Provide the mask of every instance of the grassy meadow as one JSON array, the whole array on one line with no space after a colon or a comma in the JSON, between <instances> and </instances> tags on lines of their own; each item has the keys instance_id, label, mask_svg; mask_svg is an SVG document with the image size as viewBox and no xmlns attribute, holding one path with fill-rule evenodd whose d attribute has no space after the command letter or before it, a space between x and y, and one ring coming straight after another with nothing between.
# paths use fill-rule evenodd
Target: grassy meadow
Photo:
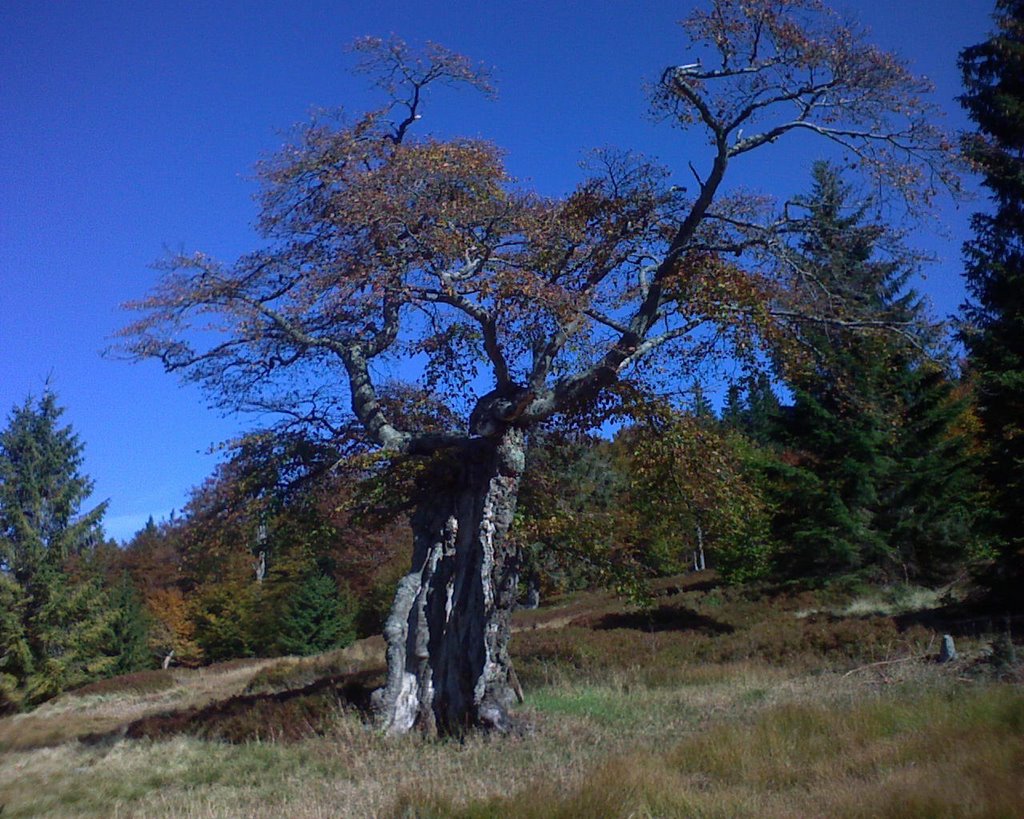
<instances>
[{"instance_id":1,"label":"grassy meadow","mask_svg":"<svg viewBox=\"0 0 1024 819\"><path fill-rule=\"evenodd\" d=\"M277 817L1024 817L1024 690L1003 623L953 614L934 594L905 590L869 594L751 592L719 586L710 572L660 582L650 611L632 611L609 594L581 594L518 615L513 647L527 701L517 709L525 727L518 736L438 741L382 737L365 723L366 694L382 679L383 642L375 638L318 658L230 662L201 669L145 672L99 683L0 721L0 801L2 816ZM960 658L945 665L935 661L943 631L955 633Z\"/></svg>"}]
</instances>

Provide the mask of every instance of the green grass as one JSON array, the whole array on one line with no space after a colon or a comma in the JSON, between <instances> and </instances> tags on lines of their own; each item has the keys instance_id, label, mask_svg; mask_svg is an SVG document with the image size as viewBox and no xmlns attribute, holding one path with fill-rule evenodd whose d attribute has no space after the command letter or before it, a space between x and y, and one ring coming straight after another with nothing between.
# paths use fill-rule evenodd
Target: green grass
<instances>
[{"instance_id":1,"label":"green grass","mask_svg":"<svg viewBox=\"0 0 1024 819\"><path fill-rule=\"evenodd\" d=\"M593 688L584 688L579 690L564 692L546 689L532 696L530 702L532 707L542 713L583 717L610 725L619 724L635 720L637 716L636 709L629 700L621 691L605 690Z\"/></svg>"}]
</instances>

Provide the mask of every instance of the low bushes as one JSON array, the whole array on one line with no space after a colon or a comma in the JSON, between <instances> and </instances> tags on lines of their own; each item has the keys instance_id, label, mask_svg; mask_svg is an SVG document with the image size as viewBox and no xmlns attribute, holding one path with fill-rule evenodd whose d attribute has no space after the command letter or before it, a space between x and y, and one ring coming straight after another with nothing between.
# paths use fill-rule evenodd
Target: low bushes
<instances>
[{"instance_id":1,"label":"low bushes","mask_svg":"<svg viewBox=\"0 0 1024 819\"><path fill-rule=\"evenodd\" d=\"M70 696L77 697L118 694L141 695L156 693L168 690L176 686L175 674L169 670L146 670L101 680L87 684L70 692Z\"/></svg>"}]
</instances>

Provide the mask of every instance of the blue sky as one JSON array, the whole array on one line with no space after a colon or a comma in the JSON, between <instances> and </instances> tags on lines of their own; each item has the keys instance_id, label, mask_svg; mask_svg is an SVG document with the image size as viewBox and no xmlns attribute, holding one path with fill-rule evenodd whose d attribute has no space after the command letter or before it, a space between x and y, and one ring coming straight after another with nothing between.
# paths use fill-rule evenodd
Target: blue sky
<instances>
[{"instance_id":1,"label":"blue sky","mask_svg":"<svg viewBox=\"0 0 1024 819\"><path fill-rule=\"evenodd\" d=\"M675 22L694 6L693 0L468 2L327 1L6 0L0 14L0 415L51 381L85 447L85 470L96 482L95 500L110 499L106 531L126 540L152 514L158 519L183 506L189 491L210 473L219 456L210 449L253 423L254 419L221 417L193 387L184 387L153 363L131 364L100 356L127 316L117 305L144 295L157 278L150 265L167 250L197 250L228 260L255 246L252 164L285 142L284 131L319 107L361 110L375 101L343 47L359 35L395 33L412 42L435 40L494 67L499 89L497 102L455 92L436 95L422 125L435 133L484 136L507 148L511 171L551 195L568 190L579 177L578 164L588 147L634 147L671 165L686 185L686 163L703 155L700 140L648 120L642 87L666 66L686 61L686 42ZM992 4L978 0L863 0L843 6L872 30L874 41L901 54L916 72L931 77L951 130L969 127L953 98L961 92L955 60L960 48L985 38ZM946 201L915 239L940 257L921 285L941 315L952 313L963 298L959 250L974 203L956 208ZM783 194L807 188L807 158L793 151L750 161L743 183Z\"/></svg>"}]
</instances>

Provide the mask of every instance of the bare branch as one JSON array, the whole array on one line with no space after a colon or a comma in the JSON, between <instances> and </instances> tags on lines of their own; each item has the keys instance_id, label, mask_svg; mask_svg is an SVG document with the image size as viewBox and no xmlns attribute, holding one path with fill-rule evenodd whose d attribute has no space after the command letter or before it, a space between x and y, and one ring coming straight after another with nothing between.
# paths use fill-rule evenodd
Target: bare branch
<instances>
[{"instance_id":1,"label":"bare branch","mask_svg":"<svg viewBox=\"0 0 1024 819\"><path fill-rule=\"evenodd\" d=\"M313 123L262 168L261 227L269 247L225 268L201 257L185 258L140 307L146 315L125 331L130 356L159 358L166 367L202 384L227 407L271 407L314 382L347 381L347 396L306 409L329 429L344 429L347 406L375 443L391 452L425 451L465 438L452 418L490 416L480 429L524 425L584 406L617 380L648 377L644 362L661 354L682 373L719 344L733 343L733 352L809 322L850 331L914 331L852 309L856 297L818 279L794 253L802 221L750 194L727 196L724 187L732 160L799 131L839 147L866 176L911 201L925 202L937 183L953 184L947 143L931 121L932 109L920 99L927 88L896 59L864 43L860 33L839 23L817 0L708 0L710 9L693 13L684 24L696 52L686 63L665 70L654 94L655 110L684 126L701 128L711 145L704 159L687 163L698 185L692 197L668 183L668 172L633 154L605 151L592 155L586 180L564 198L547 198L519 187L506 171L501 150L481 140L417 138L414 126L436 84L466 85L491 92L487 71L434 44L417 53L400 40L364 39L354 47L388 99L382 107L346 124ZM448 400L452 434L426 440L392 412L370 374L402 354L427 359L420 385ZM303 413L285 410L296 423Z\"/></svg>"}]
</instances>

